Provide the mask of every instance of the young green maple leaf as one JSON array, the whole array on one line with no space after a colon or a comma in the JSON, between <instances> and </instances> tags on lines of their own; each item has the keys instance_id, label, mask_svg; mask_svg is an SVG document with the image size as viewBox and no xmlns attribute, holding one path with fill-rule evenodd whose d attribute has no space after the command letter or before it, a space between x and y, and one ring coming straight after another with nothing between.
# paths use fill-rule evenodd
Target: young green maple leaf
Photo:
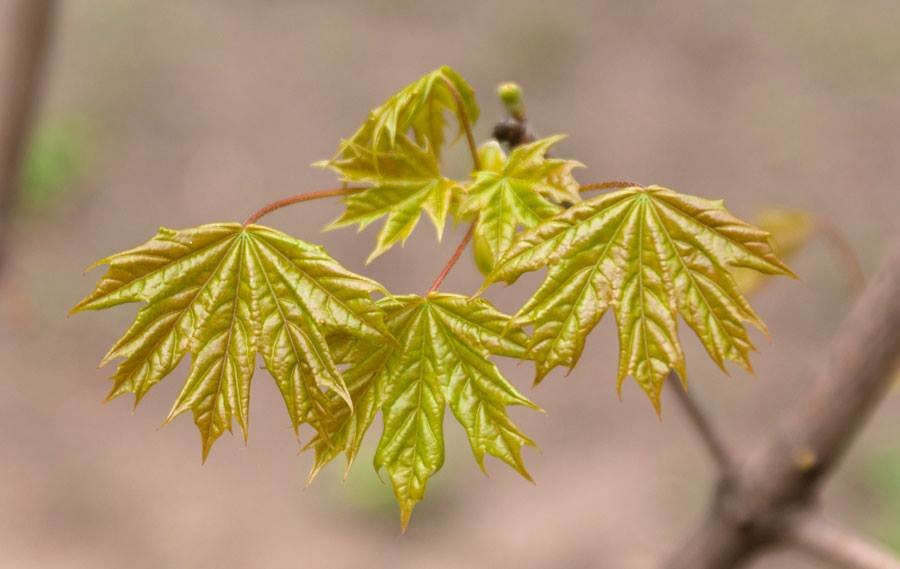
<instances>
[{"instance_id":1,"label":"young green maple leaf","mask_svg":"<svg viewBox=\"0 0 900 569\"><path fill-rule=\"evenodd\" d=\"M401 511L401 523L405 529L414 505L423 498L428 480L442 465L444 459L443 418L447 404L466 432L477 463L484 470L484 455L490 454L504 461L529 480L521 455L522 446L535 444L510 420L505 407L516 404L539 409L511 385L489 359L490 355L525 358L527 337L521 329L510 326L508 316L499 312L484 300L443 293L432 293L425 297L410 295L379 301L388 329L399 342L399 347L348 338L341 357L351 365L344 373L354 406L353 414L332 395L332 404L343 420L327 440L321 435L309 444L315 447L316 460L311 477L343 450L348 458L347 469L358 454L364 436L379 409L383 414L384 430L375 455L375 468L388 471Z\"/></svg>"},{"instance_id":2,"label":"young green maple leaf","mask_svg":"<svg viewBox=\"0 0 900 569\"><path fill-rule=\"evenodd\" d=\"M458 96L467 121L472 124L478 120L479 111L473 89L457 72L446 65L426 74L393 95L384 103L372 111L366 121L351 138L342 143L339 154L346 157L360 147L381 150L392 149L399 136L412 131L414 138L421 146L431 148L439 157L445 140L446 112L459 117Z\"/></svg>"},{"instance_id":3,"label":"young green maple leaf","mask_svg":"<svg viewBox=\"0 0 900 569\"><path fill-rule=\"evenodd\" d=\"M369 262L399 242L404 243L416 226L424 209L436 228L438 241L442 236L453 194L463 191L460 184L441 175L437 158L429 149L420 147L403 134L397 136L395 151L389 152L374 151L363 147L358 148L350 156L328 162L327 166L341 173L343 181L371 184L365 191L345 197L346 211L327 228L332 229L358 223L360 231L383 216L387 218L378 234L376 247L369 257Z\"/></svg>"},{"instance_id":4,"label":"young green maple leaf","mask_svg":"<svg viewBox=\"0 0 900 569\"><path fill-rule=\"evenodd\" d=\"M384 289L375 282L345 270L320 247L302 242L270 228L254 225L247 227L234 223L218 223L182 230L161 229L153 239L131 250L112 255L96 263L110 265L93 292L74 307L73 312L104 309L124 303L145 302L134 323L103 359L103 365L120 356L124 358L115 371L110 399L127 392L135 393L136 405L152 386L173 371L185 354L191 353L190 373L166 421L190 409L201 434L204 461L214 441L237 420L246 440L248 424L249 390L257 353L261 354L284 399L294 429L306 422L323 434L334 428L331 406L324 389L333 391L349 405L350 396L325 337L337 332L374 341L393 341L383 322L382 313L369 296Z\"/></svg>"},{"instance_id":5,"label":"young green maple leaf","mask_svg":"<svg viewBox=\"0 0 900 569\"><path fill-rule=\"evenodd\" d=\"M475 218L474 241L475 256L482 271L489 272L495 262L508 250L519 227L533 228L544 220L556 214L562 207L555 202L578 201L577 193L573 197L568 179L572 168L581 165L575 161L546 158L548 148L565 137L554 136L516 147L505 160L497 144L484 146L481 153L485 169L476 172L474 181L469 187L459 210L461 216Z\"/></svg>"},{"instance_id":6,"label":"young green maple leaf","mask_svg":"<svg viewBox=\"0 0 900 569\"><path fill-rule=\"evenodd\" d=\"M674 369L685 382L685 365L676 321L679 314L697 334L712 359L724 369L724 360L731 360L750 370L749 352L754 349L743 322L749 322L765 331L764 325L740 291L728 268L744 267L768 274L794 275L776 255L769 242L769 234L729 214L722 202L682 195L660 186L626 188L584 201L529 231L523 233L488 277L486 282L513 281L525 272L550 266L543 284L513 318L513 324L533 324L531 354L537 364L537 382L556 366L574 367L583 350L585 338L610 307L614 308L620 340L620 357L617 382L619 387L627 376L633 376L659 411L660 394L666 374Z\"/></svg>"}]
</instances>

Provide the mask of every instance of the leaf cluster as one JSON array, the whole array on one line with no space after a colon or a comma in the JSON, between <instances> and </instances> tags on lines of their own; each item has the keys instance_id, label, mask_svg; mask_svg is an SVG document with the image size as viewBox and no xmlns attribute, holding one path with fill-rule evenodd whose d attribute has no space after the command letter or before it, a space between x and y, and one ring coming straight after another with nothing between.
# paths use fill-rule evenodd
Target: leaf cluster
<instances>
[{"instance_id":1,"label":"leaf cluster","mask_svg":"<svg viewBox=\"0 0 900 569\"><path fill-rule=\"evenodd\" d=\"M488 284L514 281L526 272L547 269L545 279L530 299L512 316L501 313L485 299L433 291L423 295L394 295L376 282L345 269L322 248L256 224L216 223L178 231L163 229L147 243L98 261L109 267L94 289L73 311L104 309L124 303L143 302L134 322L103 359L103 364L120 357L109 398L132 392L137 402L189 354L191 368L167 420L190 410L200 432L204 461L216 439L236 422L247 438L250 387L258 357L276 383L296 433L304 424L314 432L305 445L316 453L311 478L341 454L351 466L379 412L384 423L373 466L387 473L399 503L403 527L444 459L444 420L448 410L465 432L477 463L483 468L486 454L496 457L530 480L520 451L534 443L509 416L510 405L539 409L502 375L495 357L534 361L538 382L557 366L574 367L585 347L586 337L610 309L614 314L620 342L618 385L633 376L659 411L662 382L672 369L686 382L686 366L679 336L679 317L692 329L719 367L729 360L750 370L751 343L745 324L766 328L741 291L731 271L742 268L764 274L793 274L773 251L768 233L730 214L721 202L680 194L660 186L629 186L584 200L573 172L581 163L547 155L563 136L547 137L506 151L493 140L475 150L471 128L480 115L473 90L454 70L444 66L411 83L375 109L330 160L318 164L336 171L347 186L344 212L328 228L356 225L361 229L383 219L370 261L410 237L424 211L441 237L448 220L472 224L474 258ZM454 179L441 172L441 159L451 121L469 141L475 167L467 179Z\"/></svg>"}]
</instances>

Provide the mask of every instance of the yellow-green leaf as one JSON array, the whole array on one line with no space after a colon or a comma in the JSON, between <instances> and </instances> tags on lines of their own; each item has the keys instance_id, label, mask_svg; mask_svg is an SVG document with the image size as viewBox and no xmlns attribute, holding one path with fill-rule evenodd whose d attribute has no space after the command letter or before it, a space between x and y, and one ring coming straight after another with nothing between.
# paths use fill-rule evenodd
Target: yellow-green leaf
<instances>
[{"instance_id":1,"label":"yellow-green leaf","mask_svg":"<svg viewBox=\"0 0 900 569\"><path fill-rule=\"evenodd\" d=\"M463 191L458 183L441 175L437 159L434 154L418 146L404 135L398 135L395 150L390 152L377 152L361 147L350 157L333 161L328 165L340 173L345 181L367 183L373 186L364 191L345 197L346 209L342 216L330 225L329 229L358 224L361 230L382 217L386 219L378 235L377 244L368 261L382 254L395 244L405 242L416 226L423 210L430 217L436 229L439 241L443 232L453 193Z\"/></svg>"},{"instance_id":2,"label":"yellow-green leaf","mask_svg":"<svg viewBox=\"0 0 900 569\"><path fill-rule=\"evenodd\" d=\"M499 458L528 478L521 455L521 446L534 444L509 418L505 408L513 404L537 408L507 381L489 358L490 354L521 358L526 356L527 338L522 330L509 324L509 317L499 312L485 301L451 294L433 293L426 297L406 296L380 301L390 331L399 341L400 347L351 340L342 352L350 366L345 373L356 413L343 413L343 421L331 436L331 445L321 437L312 443L317 452L313 475L343 448L350 464L358 453L364 434L380 409L384 419L384 429L375 457L375 468L387 470L401 509L401 521L405 528L414 505L423 498L428 480L441 466L444 460L443 419L447 404L466 432L477 462L482 467L486 453ZM336 409L341 407L335 397L331 398Z\"/></svg>"},{"instance_id":3,"label":"yellow-green leaf","mask_svg":"<svg viewBox=\"0 0 900 569\"><path fill-rule=\"evenodd\" d=\"M73 312L104 309L124 303L145 302L127 333L112 347L102 363L123 357L114 375L110 399L127 392L135 393L136 405L152 386L173 371L185 354L192 355L189 375L168 419L190 409L201 434L204 460L215 440L236 420L247 437L250 384L258 352L283 396L294 428L305 422L323 433L333 428L327 393L332 392L349 402L350 395L333 359L326 335L340 333L375 341L393 341L384 324L382 312L371 299L371 293L384 290L375 282L345 270L322 249L262 226L220 223L182 230L163 229L147 243L97 262L110 265L93 292L73 308Z\"/></svg>"},{"instance_id":4,"label":"yellow-green leaf","mask_svg":"<svg viewBox=\"0 0 900 569\"><path fill-rule=\"evenodd\" d=\"M468 122L473 123L477 121L479 113L473 89L459 74L449 67L445 66L426 74L393 95L383 104L372 111L365 122L350 139L343 142L338 154L344 157L356 152L358 148L367 148L381 151L392 149L400 135L412 133L418 145L432 149L439 156L445 140L446 112L458 117L458 109L455 94L459 96Z\"/></svg>"},{"instance_id":5,"label":"yellow-green leaf","mask_svg":"<svg viewBox=\"0 0 900 569\"><path fill-rule=\"evenodd\" d=\"M496 260L504 254L511 244L519 227L532 228L543 220L553 216L561 209L557 202L578 200L577 193L571 195L571 185L566 181L573 167L578 166L578 162L546 158L547 149L564 137L554 136L516 147L505 161L495 143L490 143L482 148L481 155L485 157L485 169L477 172L459 211L461 216L477 217L474 233L474 246L481 271L489 272Z\"/></svg>"},{"instance_id":6,"label":"yellow-green leaf","mask_svg":"<svg viewBox=\"0 0 900 569\"><path fill-rule=\"evenodd\" d=\"M672 369L685 379L685 363L678 335L677 318L679 314L697 334L713 360L722 367L726 359L750 369L749 353L753 348L744 325L747 321L764 330L763 324L740 291L729 269L742 267L768 274L794 275L776 255L769 242L769 234L731 215L721 202L683 195L659 186L643 188L636 187L601 195L583 202L522 234L489 276L486 282L513 281L525 272L549 266L548 277L514 318L514 323L534 325L530 351L537 364L538 381L556 366L574 367L583 350L585 338L610 307L614 309L620 338L619 387L626 376L633 376L659 410L660 393L665 376Z\"/></svg>"}]
</instances>

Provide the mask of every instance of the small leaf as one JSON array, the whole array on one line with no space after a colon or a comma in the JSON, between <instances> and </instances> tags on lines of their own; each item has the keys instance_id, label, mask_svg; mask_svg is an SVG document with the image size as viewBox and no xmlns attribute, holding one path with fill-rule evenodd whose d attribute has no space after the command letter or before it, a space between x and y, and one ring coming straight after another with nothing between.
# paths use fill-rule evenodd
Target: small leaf
<instances>
[{"instance_id":1,"label":"small leaf","mask_svg":"<svg viewBox=\"0 0 900 569\"><path fill-rule=\"evenodd\" d=\"M374 341L392 341L370 293L384 291L377 283L347 271L319 248L262 226L244 227L236 223L207 225L179 231L163 229L148 243L97 262L110 265L94 291L73 308L73 312L103 309L129 302L146 302L133 324L102 361L125 358L115 371L110 398L132 391L138 403L148 390L176 367L185 354L191 353L190 373L168 419L190 409L200 430L204 460L215 440L237 420L246 438L248 425L249 390L258 351L282 393L295 431L305 421L321 433L333 429L325 389L348 401L351 397L334 361L326 337L337 332Z\"/></svg>"},{"instance_id":2,"label":"small leaf","mask_svg":"<svg viewBox=\"0 0 900 569\"><path fill-rule=\"evenodd\" d=\"M554 136L516 147L505 161L497 153L499 148L494 145L486 145L481 152L486 159L487 170L478 171L459 210L460 216L477 217L474 235L474 246L481 270L488 273L495 261L503 255L512 243L519 227L531 228L555 214L562 208L551 200L580 199L569 195L568 190L563 191L564 179L578 163L570 161L545 158L548 148L564 137Z\"/></svg>"},{"instance_id":3,"label":"small leaf","mask_svg":"<svg viewBox=\"0 0 900 569\"><path fill-rule=\"evenodd\" d=\"M375 468L388 471L401 511L401 523L405 527L415 504L423 498L428 480L441 466L444 460L443 419L447 404L465 430L477 462L482 467L485 454L496 456L530 479L521 458L521 446L534 444L509 418L505 408L511 404L538 408L515 389L488 358L491 354L522 358L526 356L527 338L522 330L509 324L509 318L484 301L451 294L433 293L426 297L406 296L380 301L389 331L400 341L400 348L350 339L342 352L350 366L345 373L356 413L343 412L343 420L337 430L331 434L331 445L321 436L312 442L317 454L313 475L344 448L350 464L358 453L364 434L380 408L384 418L384 429L375 457ZM333 406L339 407L337 400L332 396Z\"/></svg>"},{"instance_id":4,"label":"small leaf","mask_svg":"<svg viewBox=\"0 0 900 569\"><path fill-rule=\"evenodd\" d=\"M481 145L478 149L479 160L483 170L498 173L502 173L507 160L507 156L498 140L490 140Z\"/></svg>"},{"instance_id":5,"label":"small leaf","mask_svg":"<svg viewBox=\"0 0 900 569\"><path fill-rule=\"evenodd\" d=\"M397 243L404 243L416 226L424 210L432 220L440 241L446 221L453 193L463 191L457 182L441 176L436 156L427 150L419 147L404 135L398 135L396 151L380 153L361 148L349 158L332 161L328 166L341 173L345 181L359 182L372 184L371 188L344 198L347 208L343 215L330 225L329 229L358 224L361 230L382 217L386 216L386 221L379 232L376 248L370 256L369 261L380 255Z\"/></svg>"},{"instance_id":6,"label":"small leaf","mask_svg":"<svg viewBox=\"0 0 900 569\"><path fill-rule=\"evenodd\" d=\"M473 89L459 74L449 67L444 66L423 76L394 94L383 104L372 111L366 121L349 140L343 142L337 155L347 158L361 148L382 151L392 149L399 137L412 131L415 140L420 146L431 148L436 155L440 156L444 141L444 132L446 125L446 112L456 116L458 110L454 92L459 95L468 121L473 124L477 121L479 113Z\"/></svg>"},{"instance_id":7,"label":"small leaf","mask_svg":"<svg viewBox=\"0 0 900 569\"><path fill-rule=\"evenodd\" d=\"M670 369L685 377L684 358L678 336L677 315L681 315L702 341L711 358L721 367L727 359L750 369L749 351L753 349L743 322L749 322L764 330L764 325L743 296L728 269L740 266L768 274L794 275L776 255L765 232L729 214L721 202L683 195L655 185L647 188L634 187L602 195L583 202L522 234L489 276L486 283L501 281L511 282L526 272L550 266L543 284L512 320L517 324L534 324L531 351L537 365L537 381L558 365L574 367L583 351L585 338L610 307L615 310L620 342L618 385L631 374L648 395L658 411L662 383Z\"/></svg>"}]
</instances>

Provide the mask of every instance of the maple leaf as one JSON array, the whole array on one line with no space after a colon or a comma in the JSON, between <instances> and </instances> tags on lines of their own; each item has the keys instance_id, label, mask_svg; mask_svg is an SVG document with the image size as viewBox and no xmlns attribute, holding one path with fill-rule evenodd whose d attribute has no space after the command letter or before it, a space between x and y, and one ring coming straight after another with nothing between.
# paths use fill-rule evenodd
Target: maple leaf
<instances>
[{"instance_id":1,"label":"maple leaf","mask_svg":"<svg viewBox=\"0 0 900 569\"><path fill-rule=\"evenodd\" d=\"M531 354L537 364L537 382L553 368L561 365L574 367L583 351L585 338L610 307L614 308L620 341L620 357L617 381L619 388L626 377L632 375L659 411L661 389L666 375L673 369L686 382L684 357L678 335L677 318L679 314L696 333L712 359L724 369L724 360L731 360L750 370L749 352L754 349L743 323L748 322L765 331L764 325L740 291L728 268L744 267L768 274L794 275L776 255L769 242L769 234L729 214L722 202L682 195L660 186L634 187L598 196L582 202L531 230L523 233L488 277L485 284L498 281L512 282L525 272L550 266L543 284L513 318L513 324L533 324Z\"/></svg>"},{"instance_id":2,"label":"maple leaf","mask_svg":"<svg viewBox=\"0 0 900 569\"><path fill-rule=\"evenodd\" d=\"M374 341L393 341L383 322L382 313L369 296L374 292L385 292L377 283L344 269L322 249L263 226L217 223L184 230L161 229L155 237L141 246L100 260L93 266L110 265L93 292L74 307L71 312L104 309L124 303L145 302L131 327L103 359L103 364L120 357L109 399L131 391L137 404L150 388L173 371L185 354L191 353L191 371L166 421L190 409L200 431L204 461L214 441L236 420L247 439L250 385L257 353L261 354L284 399L294 430L303 422L326 434L332 427L331 406L325 390L331 390L349 405L350 395L333 357L325 336L339 332Z\"/></svg>"},{"instance_id":3,"label":"maple leaf","mask_svg":"<svg viewBox=\"0 0 900 569\"><path fill-rule=\"evenodd\" d=\"M426 74L393 95L382 105L371 111L366 121L351 138L342 143L339 154L345 157L356 152L357 147L381 150L392 149L399 136L411 132L420 146L431 148L438 157L444 143L444 132L446 125L446 112L455 115L459 112L456 100L458 94L468 123L477 122L479 112L473 89L457 72L446 65Z\"/></svg>"},{"instance_id":4,"label":"maple leaf","mask_svg":"<svg viewBox=\"0 0 900 569\"><path fill-rule=\"evenodd\" d=\"M437 157L426 148L420 147L404 135L398 135L395 152L380 152L361 147L347 157L331 161L326 165L342 174L343 181L373 184L369 189L345 198L346 211L326 229L333 229L358 223L360 231L383 216L387 217L378 235L376 247L369 257L367 263L385 252L398 242L404 243L416 226L424 210L436 228L438 240L442 237L453 194L463 191L460 184L441 175Z\"/></svg>"},{"instance_id":5,"label":"maple leaf","mask_svg":"<svg viewBox=\"0 0 900 569\"><path fill-rule=\"evenodd\" d=\"M520 227L531 228L557 213L561 208L555 201L578 201L577 191L573 196L568 178L572 168L581 165L574 161L546 158L546 151L564 136L554 136L516 147L506 159L496 142L482 147L484 169L477 172L459 209L459 214L464 217L477 218L474 233L474 247L479 267L483 272L489 272L493 265L508 249Z\"/></svg>"},{"instance_id":6,"label":"maple leaf","mask_svg":"<svg viewBox=\"0 0 900 569\"><path fill-rule=\"evenodd\" d=\"M375 468L387 471L401 509L401 523L405 529L414 505L423 498L428 480L442 466L444 458L443 421L446 405L465 430L477 463L484 470L484 455L490 454L504 461L529 480L521 455L521 447L534 444L509 418L506 407L514 404L539 409L511 385L489 359L490 355L525 358L527 337L521 329L509 326L509 318L484 301L453 294L432 293L425 297L410 295L381 300L378 304L385 312L385 322L392 335L399 341L399 347L382 344L374 346L364 339L346 338L341 353L350 366L344 373L353 403L353 414L332 395L332 404L343 420L327 441L320 435L309 445L315 447L316 459L310 478L343 450L348 458L348 470L359 451L364 436L379 409L383 414L384 428L375 456Z\"/></svg>"}]
</instances>

